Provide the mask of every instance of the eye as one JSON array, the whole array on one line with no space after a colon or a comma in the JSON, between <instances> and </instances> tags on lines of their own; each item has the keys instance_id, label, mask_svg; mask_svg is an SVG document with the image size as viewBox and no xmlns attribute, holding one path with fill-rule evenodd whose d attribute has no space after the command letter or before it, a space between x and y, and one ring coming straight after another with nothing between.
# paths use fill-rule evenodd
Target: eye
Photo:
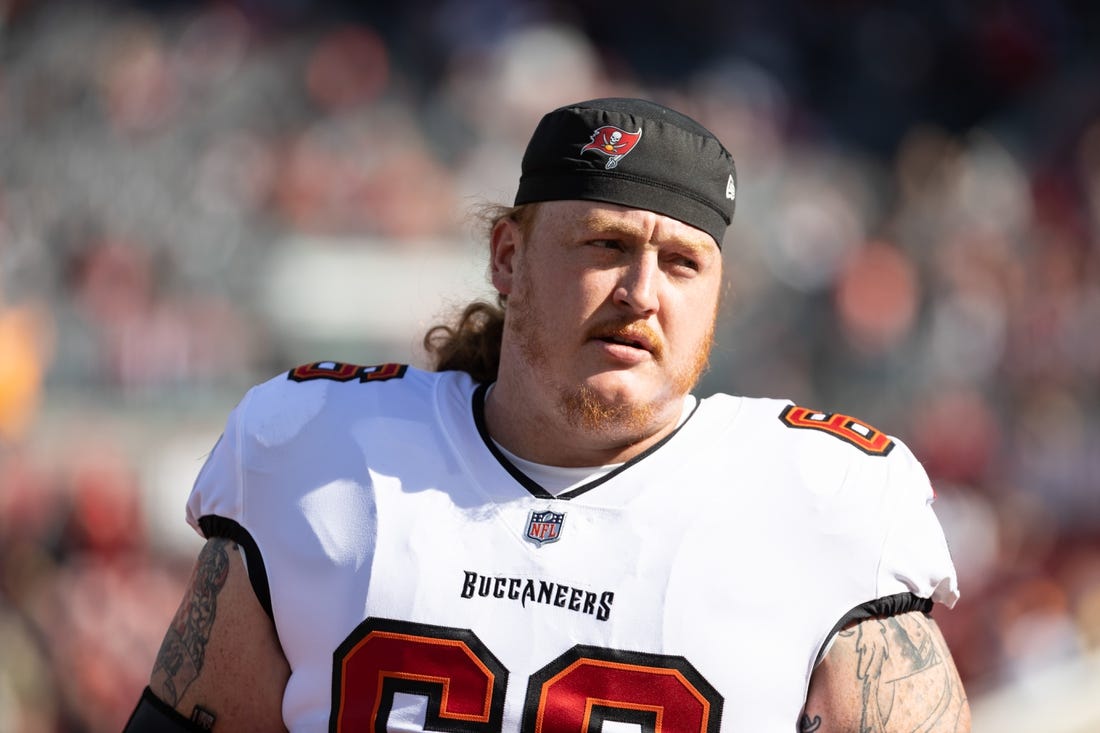
<instances>
[{"instance_id":1,"label":"eye","mask_svg":"<svg viewBox=\"0 0 1100 733\"><path fill-rule=\"evenodd\" d=\"M671 267L691 273L698 272L701 268L700 262L694 257L684 254L671 254L667 260Z\"/></svg>"},{"instance_id":2,"label":"eye","mask_svg":"<svg viewBox=\"0 0 1100 733\"><path fill-rule=\"evenodd\" d=\"M613 239L596 239L590 240L589 244L601 249L606 249L618 251L623 251L625 247L621 240Z\"/></svg>"}]
</instances>

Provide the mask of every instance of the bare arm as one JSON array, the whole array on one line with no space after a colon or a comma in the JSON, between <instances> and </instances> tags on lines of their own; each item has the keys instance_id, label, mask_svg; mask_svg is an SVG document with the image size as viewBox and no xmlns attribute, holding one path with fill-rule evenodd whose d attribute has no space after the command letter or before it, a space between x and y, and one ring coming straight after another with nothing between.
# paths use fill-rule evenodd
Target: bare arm
<instances>
[{"instance_id":1,"label":"bare arm","mask_svg":"<svg viewBox=\"0 0 1100 733\"><path fill-rule=\"evenodd\" d=\"M187 592L166 634L150 675L150 688L155 695L173 707L185 717L217 731L286 731L281 714L282 697L289 675L289 666L278 642L273 624L256 598L249 581L246 568L235 543L226 539L216 538L208 541L200 553Z\"/></svg>"},{"instance_id":2,"label":"bare arm","mask_svg":"<svg viewBox=\"0 0 1100 733\"><path fill-rule=\"evenodd\" d=\"M864 620L841 631L812 677L805 712L799 728L801 733L967 733L971 730L970 710L960 678L941 632L933 620L918 611L888 618Z\"/></svg>"}]
</instances>

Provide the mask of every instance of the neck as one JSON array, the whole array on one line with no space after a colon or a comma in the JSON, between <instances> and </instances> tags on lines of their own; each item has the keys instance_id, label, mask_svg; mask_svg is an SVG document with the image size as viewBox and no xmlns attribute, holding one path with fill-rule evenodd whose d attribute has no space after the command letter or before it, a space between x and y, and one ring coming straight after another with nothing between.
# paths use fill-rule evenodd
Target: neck
<instances>
[{"instance_id":1,"label":"neck","mask_svg":"<svg viewBox=\"0 0 1100 733\"><path fill-rule=\"evenodd\" d=\"M498 379L488 394L485 406L485 419L490 436L510 452L527 460L547 465L566 467L595 466L628 461L644 452L673 432L679 423L684 403L684 396L666 401L661 408L648 414L644 422L610 417L597 422L575 419L562 406L560 396L547 394L547 385L529 385L502 369Z\"/></svg>"}]
</instances>

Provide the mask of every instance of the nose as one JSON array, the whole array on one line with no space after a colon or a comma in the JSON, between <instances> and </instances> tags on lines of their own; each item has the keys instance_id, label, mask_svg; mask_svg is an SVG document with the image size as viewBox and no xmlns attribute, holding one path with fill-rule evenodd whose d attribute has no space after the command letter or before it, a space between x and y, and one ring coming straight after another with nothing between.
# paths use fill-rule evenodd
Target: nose
<instances>
[{"instance_id":1,"label":"nose","mask_svg":"<svg viewBox=\"0 0 1100 733\"><path fill-rule=\"evenodd\" d=\"M656 257L650 253L646 253L623 270L613 296L615 303L626 307L636 314L644 317L656 313L659 309L658 286L659 269Z\"/></svg>"}]
</instances>

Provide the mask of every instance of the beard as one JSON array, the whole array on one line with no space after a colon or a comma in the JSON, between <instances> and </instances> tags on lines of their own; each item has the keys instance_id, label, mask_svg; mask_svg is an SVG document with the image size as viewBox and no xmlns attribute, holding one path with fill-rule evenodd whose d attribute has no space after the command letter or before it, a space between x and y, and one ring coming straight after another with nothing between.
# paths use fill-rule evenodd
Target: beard
<instances>
[{"instance_id":1,"label":"beard","mask_svg":"<svg viewBox=\"0 0 1100 733\"><path fill-rule=\"evenodd\" d=\"M622 399L605 393L586 383L561 383L555 379L556 375L540 374L549 362L547 357L553 346L545 336L544 318L538 306L532 302L537 289L528 281L507 301L505 329L515 341L529 371L539 376L557 392L556 407L569 426L590 434L614 434L634 437L644 435L652 430L662 404L656 401L639 402ZM717 306L708 328L692 359L671 372L663 393L671 397L684 397L691 391L707 368L714 335ZM667 358L667 350L655 332L645 323L635 319L619 319L602 322L588 329L587 338L619 334L644 334L651 345L654 360L660 367Z\"/></svg>"}]
</instances>

